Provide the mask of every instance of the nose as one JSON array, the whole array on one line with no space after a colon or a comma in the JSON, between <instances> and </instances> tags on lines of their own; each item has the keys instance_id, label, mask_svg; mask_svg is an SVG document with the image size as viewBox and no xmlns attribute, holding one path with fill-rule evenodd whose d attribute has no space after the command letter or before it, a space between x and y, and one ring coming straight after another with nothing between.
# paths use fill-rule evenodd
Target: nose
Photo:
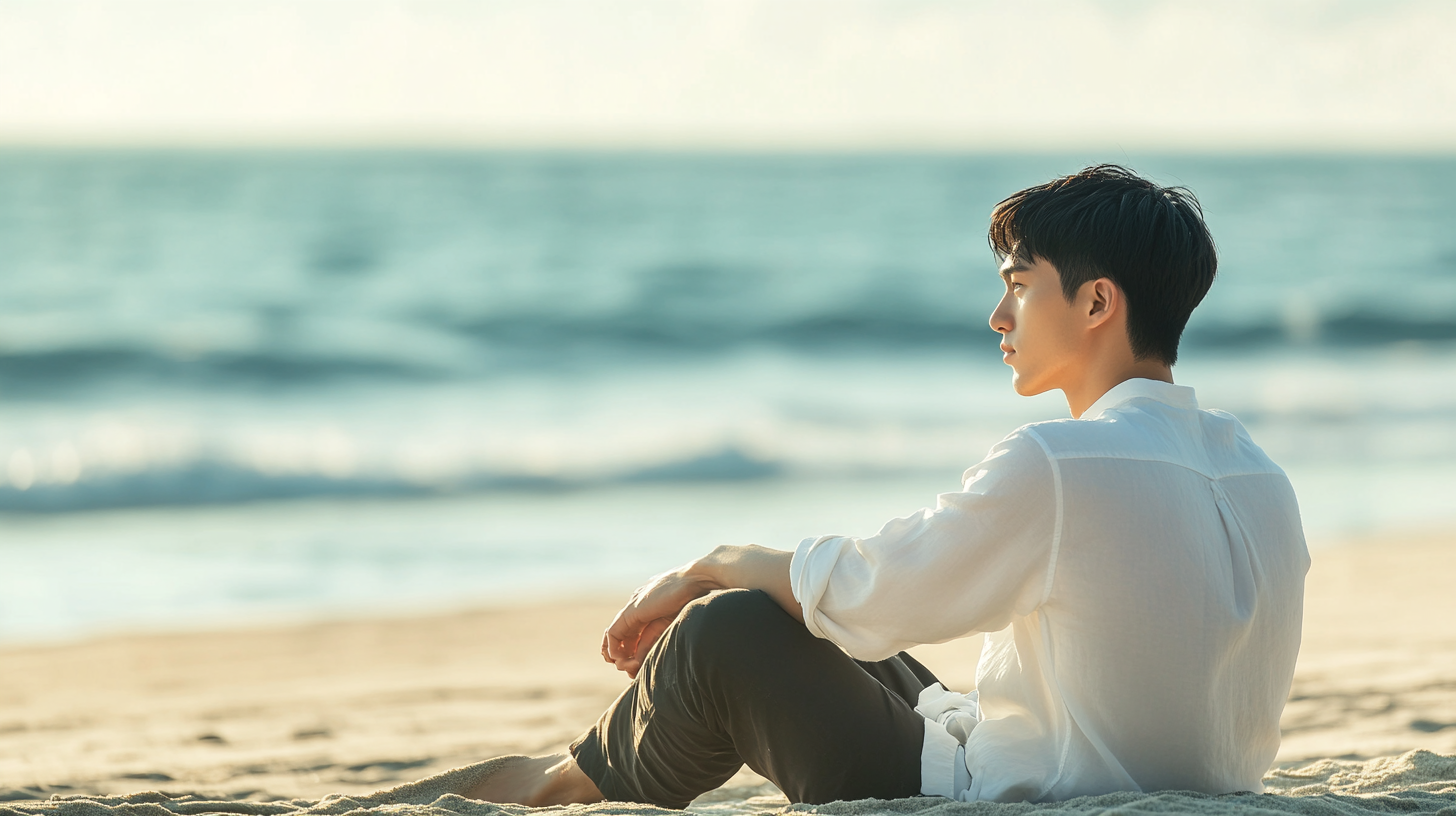
<instances>
[{"instance_id":1,"label":"nose","mask_svg":"<svg viewBox=\"0 0 1456 816\"><path fill-rule=\"evenodd\" d=\"M1009 293L1004 295L991 314L988 321L990 328L994 331L1004 335L1010 332L1013 327L1008 301Z\"/></svg>"}]
</instances>

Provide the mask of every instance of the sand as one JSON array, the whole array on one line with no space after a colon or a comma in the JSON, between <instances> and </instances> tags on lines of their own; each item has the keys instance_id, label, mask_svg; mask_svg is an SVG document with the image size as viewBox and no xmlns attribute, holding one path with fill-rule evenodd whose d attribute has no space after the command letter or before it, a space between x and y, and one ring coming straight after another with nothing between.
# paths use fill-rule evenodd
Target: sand
<instances>
[{"instance_id":1,"label":"sand","mask_svg":"<svg viewBox=\"0 0 1456 816\"><path fill-rule=\"evenodd\" d=\"M243 631L107 637L77 644L0 649L0 816L56 813L65 816L131 816L222 812L272 816L294 813L482 814L515 811L448 796L425 805L378 805L367 793L501 754L560 751L625 687L626 678L596 657L600 631L615 610L615 599L602 598L407 619L361 620ZM1179 794L1097 797L1048 807L972 805L929 799L850 803L816 808L825 813L1015 810L1218 812L1273 810L1318 813L1456 809L1456 760L1442 755L1456 754L1456 598L1448 587L1456 565L1456 535L1422 535L1362 541L1317 550L1309 581L1304 646L1284 721L1285 741L1264 797ZM787 804L773 787L748 771L693 804L693 811L732 814L779 810ZM979 643L963 641L916 652L951 685L970 684ZM648 812L650 808L608 804L572 810L585 815Z\"/></svg>"},{"instance_id":2,"label":"sand","mask_svg":"<svg viewBox=\"0 0 1456 816\"><path fill-rule=\"evenodd\" d=\"M1296 769L1270 773L1271 793L1212 796L1183 792L1148 794L1120 793L1042 805L951 802L937 797L891 800L865 800L818 805L787 805L780 797L764 796L728 801L695 803L688 809L708 816L805 812L845 816L920 814L940 816L1018 816L1022 814L1184 813L1223 816L1294 813L1303 816L1351 816L1397 812L1448 815L1456 812L1456 759L1414 750L1402 756L1363 761L1324 760ZM674 813L656 807L618 803L533 809L520 806L483 803L447 794L423 804L382 804L362 796L333 795L317 799L253 801L151 791L115 796L55 796L47 801L18 801L0 805L0 816L161 816L209 814L240 814L244 816L342 815L375 816L488 816L530 813L581 816L650 816L655 813Z\"/></svg>"}]
</instances>

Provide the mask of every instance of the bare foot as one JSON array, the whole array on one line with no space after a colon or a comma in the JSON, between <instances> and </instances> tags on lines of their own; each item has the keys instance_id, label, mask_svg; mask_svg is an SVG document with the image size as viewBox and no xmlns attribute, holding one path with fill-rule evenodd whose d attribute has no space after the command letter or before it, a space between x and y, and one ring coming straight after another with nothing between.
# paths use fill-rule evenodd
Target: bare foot
<instances>
[{"instance_id":1,"label":"bare foot","mask_svg":"<svg viewBox=\"0 0 1456 816\"><path fill-rule=\"evenodd\" d=\"M569 754L562 753L540 757L510 757L491 772L482 776L476 784L461 794L469 798L496 803L515 803L535 807L571 804L587 804L602 801L604 797Z\"/></svg>"},{"instance_id":2,"label":"bare foot","mask_svg":"<svg viewBox=\"0 0 1456 816\"><path fill-rule=\"evenodd\" d=\"M569 754L564 753L542 757L512 756L501 757L454 769L421 780L371 794L360 800L380 804L430 804L443 795L452 794L495 803L517 803L535 807L576 803L586 804L601 801L603 797L592 781L583 773Z\"/></svg>"}]
</instances>

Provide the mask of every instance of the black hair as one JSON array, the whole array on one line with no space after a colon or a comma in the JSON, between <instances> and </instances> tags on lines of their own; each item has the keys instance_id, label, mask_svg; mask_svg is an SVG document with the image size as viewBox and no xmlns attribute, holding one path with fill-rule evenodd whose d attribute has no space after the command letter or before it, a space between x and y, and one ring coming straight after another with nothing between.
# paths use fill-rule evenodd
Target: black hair
<instances>
[{"instance_id":1,"label":"black hair","mask_svg":"<svg viewBox=\"0 0 1456 816\"><path fill-rule=\"evenodd\" d=\"M1000 260L1010 256L1021 262L1047 261L1058 270L1064 296L1070 303L1084 283L1106 276L1123 291L1127 305L1127 332L1135 359L1155 358L1171 365L1176 362L1178 342L1192 312L1211 287L1217 268L1216 250L1195 196L1184 187L1161 187L1118 165L1103 164L1012 194L993 209L988 239Z\"/></svg>"}]
</instances>

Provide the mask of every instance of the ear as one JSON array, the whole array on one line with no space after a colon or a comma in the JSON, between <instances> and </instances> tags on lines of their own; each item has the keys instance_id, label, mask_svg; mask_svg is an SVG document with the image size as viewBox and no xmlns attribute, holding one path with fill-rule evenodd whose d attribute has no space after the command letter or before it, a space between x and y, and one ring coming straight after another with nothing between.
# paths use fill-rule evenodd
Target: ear
<instances>
[{"instance_id":1,"label":"ear","mask_svg":"<svg viewBox=\"0 0 1456 816\"><path fill-rule=\"evenodd\" d=\"M1087 328L1094 328L1102 325L1120 314L1123 308L1123 296L1119 287L1108 278L1103 277L1086 283L1082 289L1082 304L1087 320Z\"/></svg>"}]
</instances>

